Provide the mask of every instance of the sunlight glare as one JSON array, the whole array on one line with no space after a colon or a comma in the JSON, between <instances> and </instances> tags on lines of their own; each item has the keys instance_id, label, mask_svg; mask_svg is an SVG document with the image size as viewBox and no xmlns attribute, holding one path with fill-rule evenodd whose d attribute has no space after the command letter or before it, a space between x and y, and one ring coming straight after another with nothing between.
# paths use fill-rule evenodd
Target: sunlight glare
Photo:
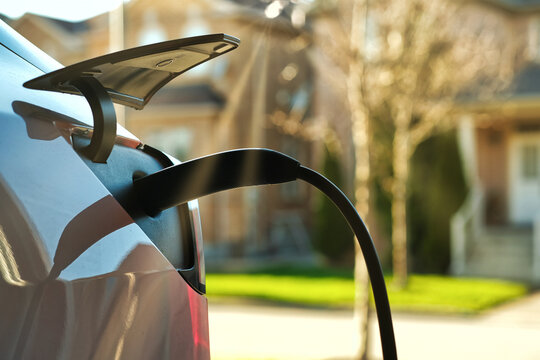
<instances>
[{"instance_id":1,"label":"sunlight glare","mask_svg":"<svg viewBox=\"0 0 540 360\"><path fill-rule=\"evenodd\" d=\"M274 19L280 15L283 8L281 1L277 0L275 0L267 6L264 12L266 17L270 19Z\"/></svg>"}]
</instances>

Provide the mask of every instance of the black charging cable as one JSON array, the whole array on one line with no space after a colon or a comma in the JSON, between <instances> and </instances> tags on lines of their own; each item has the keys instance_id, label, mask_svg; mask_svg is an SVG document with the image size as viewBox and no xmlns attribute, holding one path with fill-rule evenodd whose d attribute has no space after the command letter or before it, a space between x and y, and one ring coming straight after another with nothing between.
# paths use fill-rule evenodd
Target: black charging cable
<instances>
[{"instance_id":1,"label":"black charging cable","mask_svg":"<svg viewBox=\"0 0 540 360\"><path fill-rule=\"evenodd\" d=\"M378 321L384 360L398 359L390 309L386 287L380 262L370 234L354 206L340 189L322 175L313 170L303 166L296 160L284 154L269 149L239 149L206 156L169 167L150 175L134 180L134 187L143 208L149 215L154 216L166 209L200 197L221 191L240 187L282 183L301 179L313 185L325 194L338 208L344 216L359 242L366 264L372 287Z\"/></svg>"}]
</instances>

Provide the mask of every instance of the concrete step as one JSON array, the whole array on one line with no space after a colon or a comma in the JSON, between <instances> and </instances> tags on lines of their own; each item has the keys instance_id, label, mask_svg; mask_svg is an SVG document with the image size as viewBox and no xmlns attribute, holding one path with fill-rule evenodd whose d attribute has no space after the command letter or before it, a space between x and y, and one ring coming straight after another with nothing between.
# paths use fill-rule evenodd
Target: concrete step
<instances>
[{"instance_id":1,"label":"concrete step","mask_svg":"<svg viewBox=\"0 0 540 360\"><path fill-rule=\"evenodd\" d=\"M492 241L502 240L501 241L509 240L513 240L517 241L522 240L527 240L532 238L533 230L532 226L510 226L506 227L500 226L502 227L487 227L483 228L481 234L478 234L482 237L486 237Z\"/></svg>"},{"instance_id":2,"label":"concrete step","mask_svg":"<svg viewBox=\"0 0 540 360\"><path fill-rule=\"evenodd\" d=\"M476 262L472 262L467 265L466 270L464 275L474 277L478 277L495 278L507 280L530 282L532 278L532 267L523 264L507 263L501 263L497 264L493 263L489 264Z\"/></svg>"},{"instance_id":3,"label":"concrete step","mask_svg":"<svg viewBox=\"0 0 540 360\"><path fill-rule=\"evenodd\" d=\"M467 261L466 271L466 275L472 276L489 277L512 280L527 281L531 280L532 266L532 230L528 228L503 228L499 229L489 229L478 236L470 245L470 249Z\"/></svg>"},{"instance_id":4,"label":"concrete step","mask_svg":"<svg viewBox=\"0 0 540 360\"><path fill-rule=\"evenodd\" d=\"M474 244L471 246L469 259L513 259L517 259L521 261L528 261L532 260L532 246L528 244Z\"/></svg>"}]
</instances>

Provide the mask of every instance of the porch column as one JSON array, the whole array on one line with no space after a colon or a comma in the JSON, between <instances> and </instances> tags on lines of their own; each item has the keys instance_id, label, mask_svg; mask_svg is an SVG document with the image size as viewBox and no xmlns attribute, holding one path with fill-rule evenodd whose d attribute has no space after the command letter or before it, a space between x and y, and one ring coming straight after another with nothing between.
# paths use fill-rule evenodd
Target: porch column
<instances>
[{"instance_id":1,"label":"porch column","mask_svg":"<svg viewBox=\"0 0 540 360\"><path fill-rule=\"evenodd\" d=\"M533 232L532 253L532 282L535 284L540 284L540 215L536 215L533 225Z\"/></svg>"},{"instance_id":2,"label":"porch column","mask_svg":"<svg viewBox=\"0 0 540 360\"><path fill-rule=\"evenodd\" d=\"M474 120L472 116L467 115L461 117L457 130L458 144L465 180L470 189L469 193L463 204L460 208L453 216L451 220L451 263L450 270L453 275L462 275L466 272L467 244L467 240L470 235L474 236L481 225L479 219L481 218L477 212L481 211L481 204L477 203L482 201L480 184L477 172L477 164Z\"/></svg>"},{"instance_id":3,"label":"porch column","mask_svg":"<svg viewBox=\"0 0 540 360\"><path fill-rule=\"evenodd\" d=\"M458 212L452 217L450 231L451 229L451 266L450 270L452 275L459 276L465 274L465 262L466 256L465 249L466 251L465 240L466 235L465 232L465 223L464 218L460 212Z\"/></svg>"}]
</instances>

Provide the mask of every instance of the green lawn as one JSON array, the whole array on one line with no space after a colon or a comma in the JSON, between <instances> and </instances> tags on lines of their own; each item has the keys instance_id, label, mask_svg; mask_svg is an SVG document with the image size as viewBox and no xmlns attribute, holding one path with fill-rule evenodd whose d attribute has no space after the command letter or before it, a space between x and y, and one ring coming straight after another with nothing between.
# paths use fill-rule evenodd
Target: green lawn
<instances>
[{"instance_id":1,"label":"green lawn","mask_svg":"<svg viewBox=\"0 0 540 360\"><path fill-rule=\"evenodd\" d=\"M346 271L320 268L287 268L283 267L247 273L207 273L207 292L210 300L227 299L242 299L270 301L270 302L305 306L352 308L354 293L352 274ZM463 314L473 314L524 295L528 292L526 286L520 284L493 280L453 278L439 275L411 275L408 287L402 290L397 290L390 286L389 294L392 310L434 313ZM391 277L387 277L387 283L391 283Z\"/></svg>"}]
</instances>

